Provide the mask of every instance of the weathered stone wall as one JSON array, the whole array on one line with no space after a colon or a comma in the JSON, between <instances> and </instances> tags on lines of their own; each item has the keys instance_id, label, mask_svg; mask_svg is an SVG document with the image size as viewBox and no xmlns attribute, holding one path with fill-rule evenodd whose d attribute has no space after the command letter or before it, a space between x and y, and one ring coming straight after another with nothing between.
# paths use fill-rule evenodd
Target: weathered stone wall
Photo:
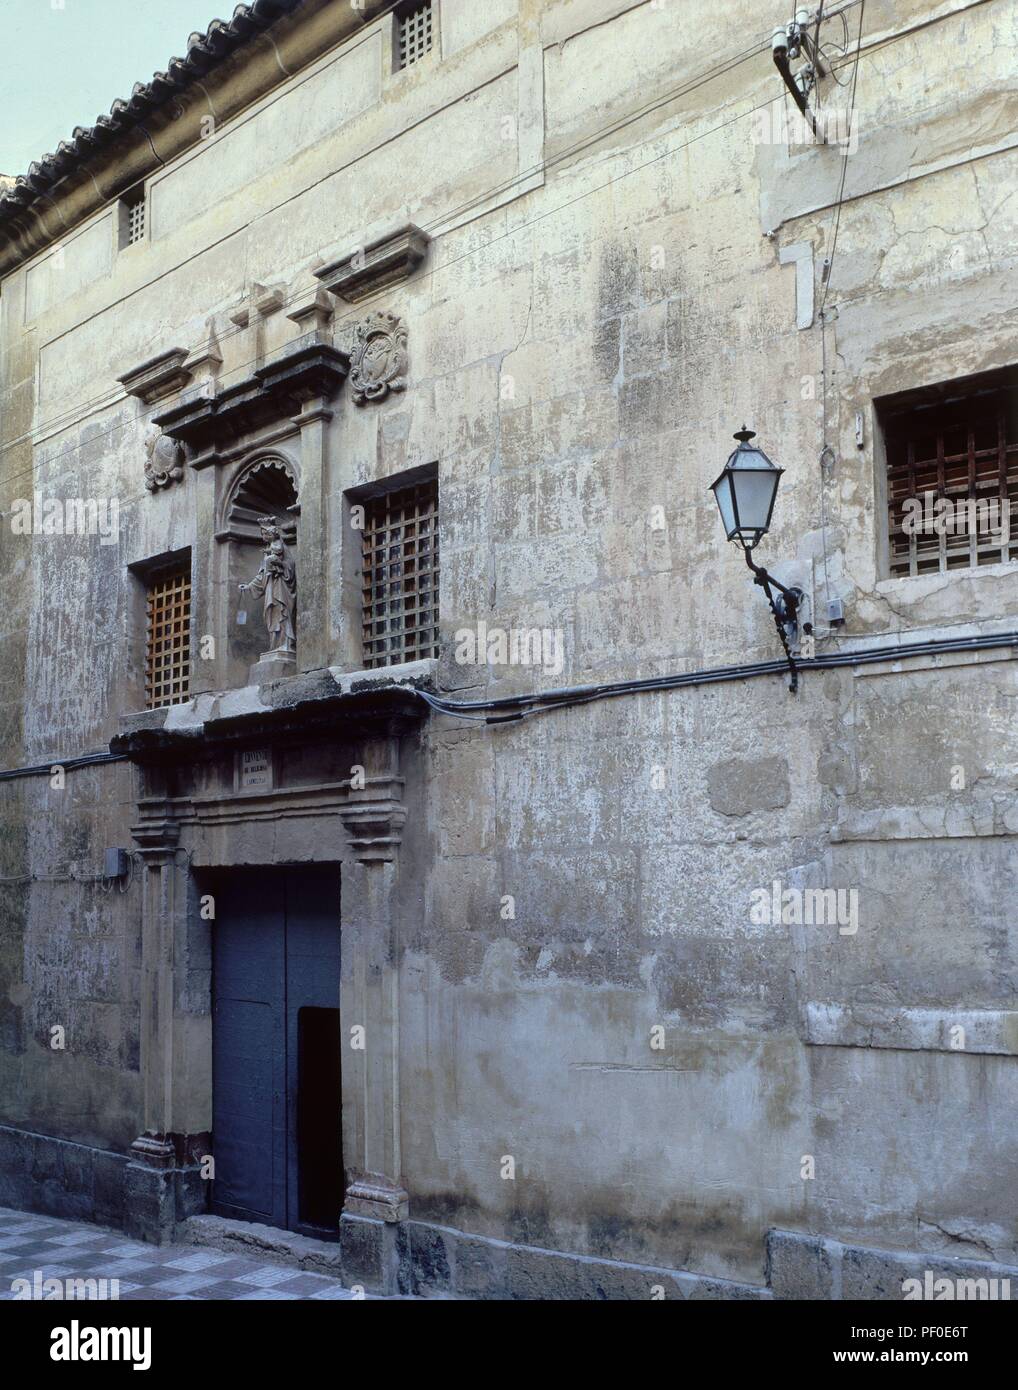
<instances>
[{"instance_id":1,"label":"weathered stone wall","mask_svg":"<svg viewBox=\"0 0 1018 1390\"><path fill-rule=\"evenodd\" d=\"M774 138L785 100L766 42L781 13L755 3L486 3L440 0L442 51L403 75L389 72L384 21L314 63L150 179L148 242L117 254L114 212L100 213L2 282L1 510L31 493L120 499L118 539L3 536L2 765L17 766L102 748L139 706L137 598L127 567L171 551L211 552L217 494L208 469L155 496L143 488L142 410L115 379L153 353L218 340L221 382L237 381L302 331L286 314L316 289L315 268L412 220L434 237L424 268L368 304L401 314L410 334L409 389L359 408L345 386L332 404L323 535L331 667L358 669L358 633L340 579L359 538L345 524L343 492L437 462L442 523L440 688L466 699L776 658L774 626L707 492L745 419L785 473L763 561L808 593L820 651L1016 627L1018 566L891 580L881 557L885 508L874 397L1012 363L1017 154L1010 64L1018 29L1013 0L869 0L858 82L858 145L850 154L833 269L826 289L844 152ZM398 951L401 1169L414 1220L526 1245L764 1284L767 1230L777 1227L875 1247L1016 1261L1014 911L1018 793L1015 666L1007 651L807 674L794 700L779 677L605 701L498 727L433 717L414 765L423 782L399 871L414 887ZM97 880L103 846L128 843L137 792L132 771L112 766L3 785L0 1092L6 1124L122 1152L139 1132L139 890L104 895ZM458 664L454 633L478 624L561 632L562 669ZM753 893L774 883L857 892L857 931L753 919ZM235 312L278 285L287 305L238 328ZM337 302L332 335L348 351L364 309ZM216 695L222 668L197 665L195 688ZM844 600L847 625L827 632L827 597ZM700 78L753 43L757 49L725 75ZM68 1028L66 1052L49 1048L55 1023Z\"/></svg>"}]
</instances>

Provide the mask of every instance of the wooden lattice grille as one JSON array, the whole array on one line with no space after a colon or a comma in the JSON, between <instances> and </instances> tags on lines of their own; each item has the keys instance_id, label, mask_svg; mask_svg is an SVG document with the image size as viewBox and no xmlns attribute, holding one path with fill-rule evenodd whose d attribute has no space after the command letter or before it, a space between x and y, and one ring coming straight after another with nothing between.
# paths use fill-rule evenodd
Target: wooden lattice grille
<instances>
[{"instance_id":1,"label":"wooden lattice grille","mask_svg":"<svg viewBox=\"0 0 1018 1390\"><path fill-rule=\"evenodd\" d=\"M437 480L432 480L384 494L366 503L363 539L363 656L366 669L432 657L438 653L439 553Z\"/></svg>"},{"instance_id":2,"label":"wooden lattice grille","mask_svg":"<svg viewBox=\"0 0 1018 1390\"><path fill-rule=\"evenodd\" d=\"M886 453L890 570L893 575L916 575L1018 560L1018 388L1008 380L996 386L982 377L971 389L942 400L919 396L911 407L898 406L882 415ZM910 498L919 500L925 525L910 535L902 525L907 514L916 515L915 505L905 509ZM950 502L950 510L940 509L947 522L941 535L927 523L940 499Z\"/></svg>"},{"instance_id":3,"label":"wooden lattice grille","mask_svg":"<svg viewBox=\"0 0 1018 1390\"><path fill-rule=\"evenodd\" d=\"M189 698L190 668L191 589L190 575L186 570L175 570L162 573L150 581L147 592L146 708L153 708L186 702Z\"/></svg>"},{"instance_id":4,"label":"wooden lattice grille","mask_svg":"<svg viewBox=\"0 0 1018 1390\"><path fill-rule=\"evenodd\" d=\"M126 217L127 244L132 245L142 241L145 235L145 219L146 209L144 193L141 193L128 200L125 207Z\"/></svg>"},{"instance_id":5,"label":"wooden lattice grille","mask_svg":"<svg viewBox=\"0 0 1018 1390\"><path fill-rule=\"evenodd\" d=\"M398 65L400 69L407 68L421 59L431 50L433 39L433 12L431 0L426 0L426 3L419 4L403 12L399 17L399 46Z\"/></svg>"}]
</instances>

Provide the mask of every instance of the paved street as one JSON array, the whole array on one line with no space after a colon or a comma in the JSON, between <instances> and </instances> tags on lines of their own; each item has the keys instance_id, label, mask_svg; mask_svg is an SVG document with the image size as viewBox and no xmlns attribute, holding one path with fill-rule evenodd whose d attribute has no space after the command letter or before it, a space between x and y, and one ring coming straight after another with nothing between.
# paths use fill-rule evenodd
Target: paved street
<instances>
[{"instance_id":1,"label":"paved street","mask_svg":"<svg viewBox=\"0 0 1018 1390\"><path fill-rule=\"evenodd\" d=\"M20 1278L40 1287L46 1279L118 1280L120 1300L183 1300L206 1299L245 1300L353 1300L354 1295L335 1279L254 1258L186 1245L157 1247L133 1241L103 1228L0 1208L0 1300L16 1300L18 1290L11 1285ZM70 1287L65 1297L96 1296Z\"/></svg>"}]
</instances>

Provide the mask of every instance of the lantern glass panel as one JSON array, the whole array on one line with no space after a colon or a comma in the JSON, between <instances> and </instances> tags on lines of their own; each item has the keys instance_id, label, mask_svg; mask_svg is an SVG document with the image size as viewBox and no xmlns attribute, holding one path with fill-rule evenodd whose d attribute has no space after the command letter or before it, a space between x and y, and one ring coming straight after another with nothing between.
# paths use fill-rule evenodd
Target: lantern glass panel
<instances>
[{"instance_id":1,"label":"lantern glass panel","mask_svg":"<svg viewBox=\"0 0 1018 1390\"><path fill-rule=\"evenodd\" d=\"M735 535L737 528L731 482L731 475L727 468L722 475L712 486L716 500L721 516L727 539L731 540Z\"/></svg>"},{"instance_id":2,"label":"lantern glass panel","mask_svg":"<svg viewBox=\"0 0 1018 1390\"><path fill-rule=\"evenodd\" d=\"M744 534L748 532L761 533L768 529L775 498L780 472L770 465L763 467L736 467L732 469L731 480L735 498L735 508L739 531Z\"/></svg>"}]
</instances>

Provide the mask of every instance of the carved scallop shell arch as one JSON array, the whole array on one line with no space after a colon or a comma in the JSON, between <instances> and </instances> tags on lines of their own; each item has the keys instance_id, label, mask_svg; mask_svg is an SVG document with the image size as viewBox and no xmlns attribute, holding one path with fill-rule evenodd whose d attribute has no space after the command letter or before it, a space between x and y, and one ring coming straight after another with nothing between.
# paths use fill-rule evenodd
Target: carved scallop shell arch
<instances>
[{"instance_id":1,"label":"carved scallop shell arch","mask_svg":"<svg viewBox=\"0 0 1018 1390\"><path fill-rule=\"evenodd\" d=\"M242 467L228 492L222 515L222 522L216 538L252 544L263 544L258 519L272 515L278 522L283 539L291 546L296 543L299 485L299 479L294 464L281 454L272 453L259 456Z\"/></svg>"}]
</instances>

